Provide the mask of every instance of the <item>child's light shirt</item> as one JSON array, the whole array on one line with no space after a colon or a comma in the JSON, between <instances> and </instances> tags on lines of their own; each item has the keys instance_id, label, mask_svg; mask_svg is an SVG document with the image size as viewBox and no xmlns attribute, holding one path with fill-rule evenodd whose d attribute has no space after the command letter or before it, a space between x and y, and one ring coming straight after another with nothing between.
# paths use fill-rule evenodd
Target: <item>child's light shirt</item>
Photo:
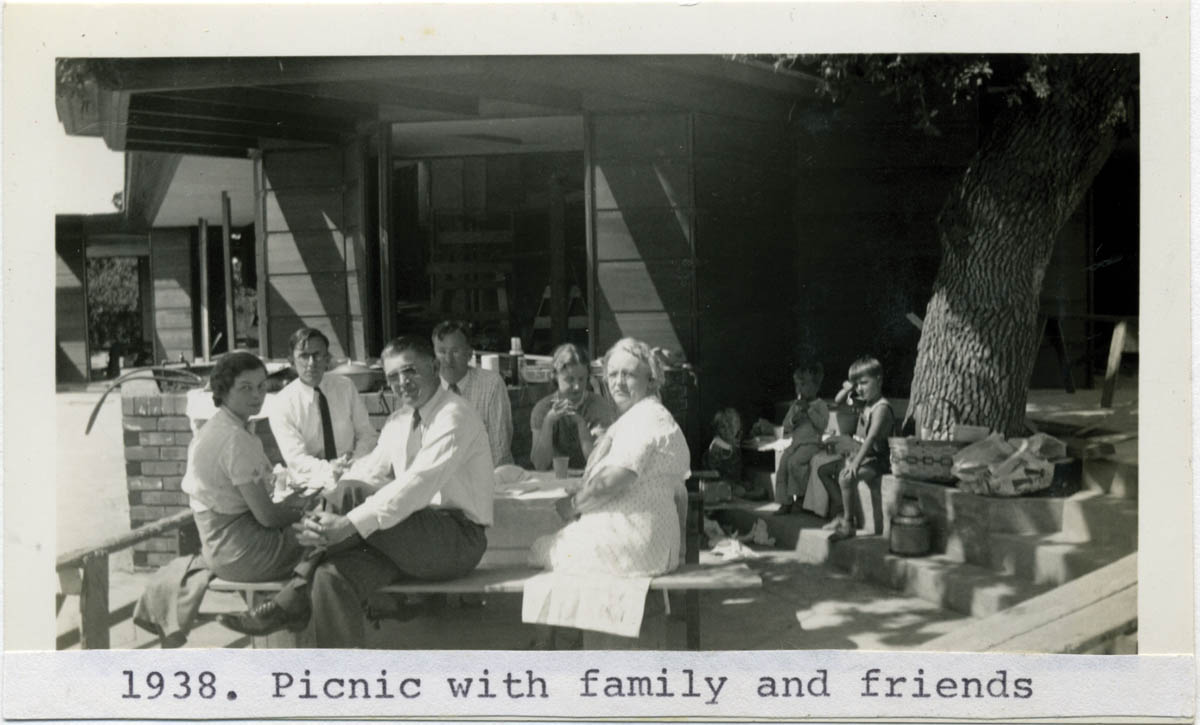
<instances>
[{"instance_id":1,"label":"child's light shirt","mask_svg":"<svg viewBox=\"0 0 1200 725\"><path fill-rule=\"evenodd\" d=\"M829 415L828 407L823 400L817 398L808 403L807 410L802 412L800 400L793 402L786 415L782 425L785 431L790 431L792 445L816 444L820 442L822 433L828 425Z\"/></svg>"}]
</instances>

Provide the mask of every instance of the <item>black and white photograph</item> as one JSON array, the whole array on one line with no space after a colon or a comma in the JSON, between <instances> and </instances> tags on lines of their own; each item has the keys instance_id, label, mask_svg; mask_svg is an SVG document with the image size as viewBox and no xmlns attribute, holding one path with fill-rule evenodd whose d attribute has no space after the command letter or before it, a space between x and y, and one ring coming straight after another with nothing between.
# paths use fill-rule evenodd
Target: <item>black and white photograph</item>
<instances>
[{"instance_id":1,"label":"black and white photograph","mask_svg":"<svg viewBox=\"0 0 1200 725\"><path fill-rule=\"evenodd\" d=\"M863 43L863 49L769 42L712 44L712 52L507 50L422 52L412 37L436 31L410 22L399 46L268 52L252 45L196 50L44 53L39 112L53 214L29 241L5 233L6 280L15 275L13 245L53 246L54 389L36 411L6 404L6 452L23 417L48 416L53 437L37 454L53 461L37 577L54 585L53 638L26 650L126 652L260 652L323 649L392 651L393 678L377 668L345 681L276 671L264 697L289 698L336 681L349 698L412 697L400 672L441 651L566 661L579 697L695 696L711 716L756 716L753 702L717 710L726 678L653 665L639 653L704 653L781 663L742 687L757 700L817 702L834 687L879 706L929 697L1013 708L1049 686L1007 664L926 676L921 654L1074 655L1082 668L1193 650L1190 335L1185 188L1171 218L1146 216L1184 133L1152 139L1163 61L1139 44ZM546 698L546 679L497 669L449 686L496 692ZM176 678L124 668L116 698L180 697ZM831 652L908 654L903 666L837 670L821 665ZM1139 576L1176 583L1162 616L1148 615ZM6 281L7 360L19 355L21 301ZM586 652L644 666L651 679L582 666ZM1138 544L1177 550L1148 573ZM1177 255L1170 284L1146 275L1164 267L1162 247ZM26 343L39 357L49 342L40 329ZM222 692L210 671L189 686ZM1139 492L1139 447L1152 472ZM6 556L6 602L18 584ZM6 371L5 403L22 383Z\"/></svg>"}]
</instances>

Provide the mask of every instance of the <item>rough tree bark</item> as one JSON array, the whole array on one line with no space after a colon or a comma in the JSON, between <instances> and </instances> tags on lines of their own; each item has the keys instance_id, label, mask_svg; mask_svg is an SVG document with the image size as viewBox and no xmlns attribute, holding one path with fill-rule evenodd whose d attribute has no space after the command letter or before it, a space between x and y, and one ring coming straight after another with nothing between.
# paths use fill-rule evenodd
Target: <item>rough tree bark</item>
<instances>
[{"instance_id":1,"label":"rough tree bark","mask_svg":"<svg viewBox=\"0 0 1200 725\"><path fill-rule=\"evenodd\" d=\"M955 423L984 425L1009 435L1019 434L1023 427L1027 391L1039 343L1038 310L1041 287L1056 237L1112 151L1125 100L1136 79L1136 60L1130 56L1062 56L1051 59L1051 96L1005 109L945 203L938 219L938 234L943 256L926 311L910 397L916 423L936 437L947 437Z\"/></svg>"}]
</instances>

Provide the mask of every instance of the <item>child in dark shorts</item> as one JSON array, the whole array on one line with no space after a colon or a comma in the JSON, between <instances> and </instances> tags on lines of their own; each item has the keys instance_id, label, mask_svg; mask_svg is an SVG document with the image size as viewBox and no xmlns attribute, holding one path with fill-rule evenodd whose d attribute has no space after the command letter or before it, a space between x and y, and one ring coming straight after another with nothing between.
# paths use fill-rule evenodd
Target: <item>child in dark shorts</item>
<instances>
[{"instance_id":1,"label":"child in dark shorts","mask_svg":"<svg viewBox=\"0 0 1200 725\"><path fill-rule=\"evenodd\" d=\"M847 381L838 397L846 396L860 409L855 437L860 444L856 452L843 461L835 461L818 468L818 474L829 495L832 519L824 528L833 530L831 542L855 536L857 525L866 522L855 522L857 487L860 482L873 483L890 470L888 442L895 426L895 418L889 402L882 396L882 365L873 357L863 357L851 364Z\"/></svg>"}]
</instances>

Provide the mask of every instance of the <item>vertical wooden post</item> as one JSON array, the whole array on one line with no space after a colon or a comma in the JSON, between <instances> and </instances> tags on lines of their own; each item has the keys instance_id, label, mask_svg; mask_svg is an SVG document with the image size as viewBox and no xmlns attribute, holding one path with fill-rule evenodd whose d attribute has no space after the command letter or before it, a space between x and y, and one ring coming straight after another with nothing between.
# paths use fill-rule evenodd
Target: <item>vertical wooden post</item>
<instances>
[{"instance_id":1,"label":"vertical wooden post","mask_svg":"<svg viewBox=\"0 0 1200 725\"><path fill-rule=\"evenodd\" d=\"M597 257L596 246L595 193L592 121L591 115L585 113L582 118L584 145L583 151L584 173L584 205L587 266L585 295L587 304L588 334L588 350L595 359L603 353L596 348L599 343L597 331Z\"/></svg>"},{"instance_id":2,"label":"vertical wooden post","mask_svg":"<svg viewBox=\"0 0 1200 725\"><path fill-rule=\"evenodd\" d=\"M1115 324L1110 344L1100 406L1104 408L1112 408L1113 400L1117 379L1124 350L1127 331L1127 323L1124 319Z\"/></svg>"},{"instance_id":3,"label":"vertical wooden post","mask_svg":"<svg viewBox=\"0 0 1200 725\"><path fill-rule=\"evenodd\" d=\"M81 649L108 649L110 645L109 636L109 562L107 553L87 557L83 562L82 583L80 598L81 626Z\"/></svg>"},{"instance_id":4,"label":"vertical wooden post","mask_svg":"<svg viewBox=\"0 0 1200 725\"><path fill-rule=\"evenodd\" d=\"M206 219L200 218L198 222L198 236L200 300L201 356L204 361L210 360L211 334L209 312L209 289L210 283L208 265L208 227Z\"/></svg>"},{"instance_id":5,"label":"vertical wooden post","mask_svg":"<svg viewBox=\"0 0 1200 725\"><path fill-rule=\"evenodd\" d=\"M150 254L137 257L138 263L139 306L142 313L142 321L141 326L143 343L149 340L153 346L155 334L154 288L150 265ZM137 353L139 357L142 350L138 349Z\"/></svg>"},{"instance_id":6,"label":"vertical wooden post","mask_svg":"<svg viewBox=\"0 0 1200 725\"><path fill-rule=\"evenodd\" d=\"M266 200L266 187L265 164L262 153L256 150L254 158L255 237L256 271L257 284L256 297L258 324L259 356L268 357L270 349L267 298L267 274L269 261L267 256L266 241L267 236L265 216Z\"/></svg>"},{"instance_id":7,"label":"vertical wooden post","mask_svg":"<svg viewBox=\"0 0 1200 725\"><path fill-rule=\"evenodd\" d=\"M566 340L567 333L568 291L566 261L566 243L564 219L564 193L559 179L555 176L550 179L548 187L549 203L549 226L548 233L550 257L550 294L551 340L556 344Z\"/></svg>"},{"instance_id":8,"label":"vertical wooden post","mask_svg":"<svg viewBox=\"0 0 1200 725\"><path fill-rule=\"evenodd\" d=\"M686 521L686 534L685 563L691 564L699 562L700 538L702 530L703 506L703 493L698 491L688 491L688 507ZM684 618L686 630L685 641L688 650L696 651L700 649L700 626L699 591L689 589L684 592Z\"/></svg>"},{"instance_id":9,"label":"vertical wooden post","mask_svg":"<svg viewBox=\"0 0 1200 725\"><path fill-rule=\"evenodd\" d=\"M376 143L378 156L377 169L378 212L377 217L379 256L379 277L381 308L380 323L383 341L388 341L394 337L394 329L397 312L395 292L393 288L391 244L392 198L391 181L392 175L390 122L380 122L376 130Z\"/></svg>"},{"instance_id":10,"label":"vertical wooden post","mask_svg":"<svg viewBox=\"0 0 1200 725\"><path fill-rule=\"evenodd\" d=\"M226 345L226 350L233 351L236 347L235 296L234 282L232 272L232 256L231 249L232 239L230 198L228 192L223 190L221 194L223 269L225 293Z\"/></svg>"},{"instance_id":11,"label":"vertical wooden post","mask_svg":"<svg viewBox=\"0 0 1200 725\"><path fill-rule=\"evenodd\" d=\"M1066 341L1065 332L1062 325L1062 318L1056 316L1048 319L1052 321L1055 335L1054 346L1065 391L1074 394L1075 390L1071 368L1070 357Z\"/></svg>"}]
</instances>

